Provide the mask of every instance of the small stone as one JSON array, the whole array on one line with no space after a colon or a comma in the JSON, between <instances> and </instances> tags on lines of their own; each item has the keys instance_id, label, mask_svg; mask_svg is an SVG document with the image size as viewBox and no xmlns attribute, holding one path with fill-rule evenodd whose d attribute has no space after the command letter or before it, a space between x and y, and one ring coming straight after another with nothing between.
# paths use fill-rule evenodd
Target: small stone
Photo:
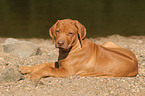
<instances>
[{"instance_id":1,"label":"small stone","mask_svg":"<svg viewBox=\"0 0 145 96\"><path fill-rule=\"evenodd\" d=\"M7 66L10 64L8 63L4 64Z\"/></svg>"}]
</instances>

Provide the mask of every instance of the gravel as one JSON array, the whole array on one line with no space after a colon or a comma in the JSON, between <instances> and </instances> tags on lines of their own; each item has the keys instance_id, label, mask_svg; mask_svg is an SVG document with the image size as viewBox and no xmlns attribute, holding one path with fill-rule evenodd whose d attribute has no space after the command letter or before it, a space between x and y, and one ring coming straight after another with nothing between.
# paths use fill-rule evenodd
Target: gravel
<instances>
[{"instance_id":1,"label":"gravel","mask_svg":"<svg viewBox=\"0 0 145 96\"><path fill-rule=\"evenodd\" d=\"M125 48L132 50L135 54L138 60L139 64L139 72L137 76L135 77L131 77L109 78L89 77L69 76L71 77L60 78L52 77L42 78L40 83L39 83L37 87L33 85L35 84L34 83L26 79L20 78L18 74L16 74L16 79L12 80L8 80L3 78L2 79L3 75L8 69L14 70L12 69L17 70L20 65L31 65L29 66L40 64L42 63L53 62L57 60L58 53L58 49L56 49L52 43L52 40L46 39L35 39L37 38L29 39L17 39L19 40L23 40L32 42L39 46L42 52L42 55L33 56L26 58L15 56L9 53L4 53L2 46L2 45L5 41L8 38L0 38L0 77L2 81L0 83L0 96L144 96L145 94L145 36L137 36L125 37L117 35L111 35L113 36L103 37L93 38L89 38L90 40L99 44L101 44L106 41L112 41Z\"/></svg>"}]
</instances>

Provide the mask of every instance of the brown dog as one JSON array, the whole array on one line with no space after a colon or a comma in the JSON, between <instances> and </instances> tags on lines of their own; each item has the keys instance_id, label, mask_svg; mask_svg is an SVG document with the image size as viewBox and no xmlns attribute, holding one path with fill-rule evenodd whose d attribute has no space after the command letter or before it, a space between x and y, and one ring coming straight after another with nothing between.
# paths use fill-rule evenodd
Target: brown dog
<instances>
[{"instance_id":1,"label":"brown dog","mask_svg":"<svg viewBox=\"0 0 145 96\"><path fill-rule=\"evenodd\" d=\"M114 43L109 41L104 43L103 45L99 45L90 41L89 40L85 38L86 34L86 30L84 26L76 20L64 19L66 20L59 20L51 27L49 31L50 35L55 43L55 47L59 48L59 53L58 62L50 63L46 63L38 65L32 67L26 66L20 66L19 70L23 73L27 73L27 78L34 80L38 80L43 77L48 76L59 77L63 77L75 75L84 76L94 76L101 77L99 76L112 77L125 77L129 76L129 77L137 75L138 71L138 64L137 60L135 56L130 50L122 48Z\"/></svg>"}]
</instances>

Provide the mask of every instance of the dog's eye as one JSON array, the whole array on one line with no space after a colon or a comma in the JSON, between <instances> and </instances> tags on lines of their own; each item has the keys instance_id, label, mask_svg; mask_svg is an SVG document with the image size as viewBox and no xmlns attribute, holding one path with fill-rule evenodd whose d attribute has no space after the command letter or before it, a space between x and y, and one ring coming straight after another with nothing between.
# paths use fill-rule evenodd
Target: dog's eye
<instances>
[{"instance_id":1,"label":"dog's eye","mask_svg":"<svg viewBox=\"0 0 145 96\"><path fill-rule=\"evenodd\" d=\"M61 31L57 30L56 29L56 33L59 33Z\"/></svg>"},{"instance_id":2,"label":"dog's eye","mask_svg":"<svg viewBox=\"0 0 145 96\"><path fill-rule=\"evenodd\" d=\"M72 35L74 33L70 32L69 31L69 35Z\"/></svg>"}]
</instances>

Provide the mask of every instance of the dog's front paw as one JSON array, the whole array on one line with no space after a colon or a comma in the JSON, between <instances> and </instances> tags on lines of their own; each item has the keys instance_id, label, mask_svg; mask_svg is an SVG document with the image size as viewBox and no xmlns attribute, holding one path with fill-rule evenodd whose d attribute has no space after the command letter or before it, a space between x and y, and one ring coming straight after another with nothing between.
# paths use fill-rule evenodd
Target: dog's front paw
<instances>
[{"instance_id":1,"label":"dog's front paw","mask_svg":"<svg viewBox=\"0 0 145 96\"><path fill-rule=\"evenodd\" d=\"M34 73L30 73L32 74L27 74L25 77L29 80L33 82L31 83L35 85L35 87L40 83L41 85L41 82L39 82L41 77L38 75ZM43 83L42 82L42 84L43 84Z\"/></svg>"},{"instance_id":2,"label":"dog's front paw","mask_svg":"<svg viewBox=\"0 0 145 96\"><path fill-rule=\"evenodd\" d=\"M23 65L19 67L19 71L24 74L27 73L31 73L32 72L32 68L29 66L23 66Z\"/></svg>"},{"instance_id":3,"label":"dog's front paw","mask_svg":"<svg viewBox=\"0 0 145 96\"><path fill-rule=\"evenodd\" d=\"M38 82L39 81L41 77L38 75L34 73L30 73L32 74L28 74L27 73L26 78L34 82Z\"/></svg>"}]
</instances>

